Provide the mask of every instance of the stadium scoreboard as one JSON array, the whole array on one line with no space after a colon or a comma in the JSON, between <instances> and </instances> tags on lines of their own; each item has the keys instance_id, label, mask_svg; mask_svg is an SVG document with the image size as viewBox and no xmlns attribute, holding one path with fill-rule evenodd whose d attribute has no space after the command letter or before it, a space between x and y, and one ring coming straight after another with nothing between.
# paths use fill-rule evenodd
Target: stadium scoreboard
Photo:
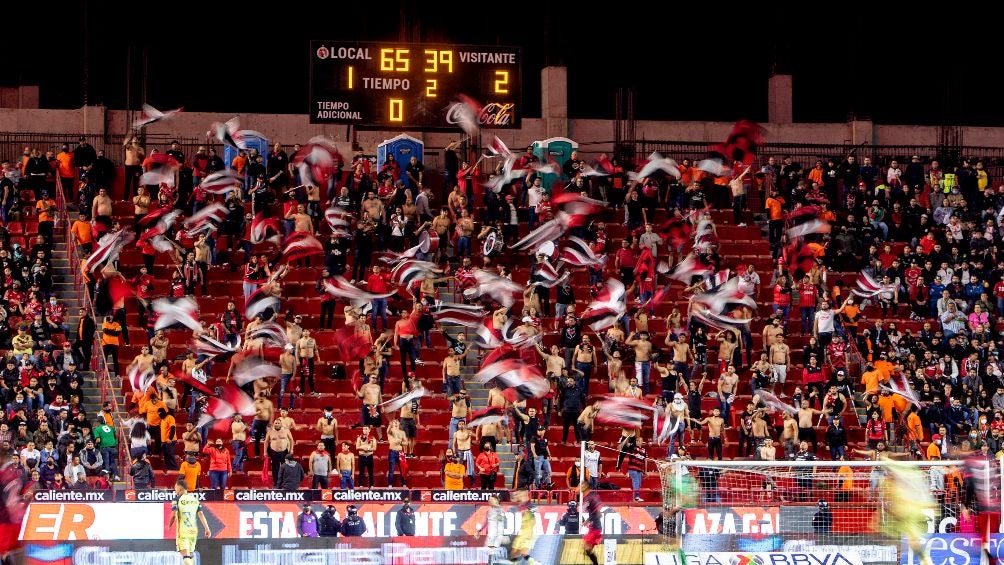
<instances>
[{"instance_id":1,"label":"stadium scoreboard","mask_svg":"<svg viewBox=\"0 0 1004 565\"><path fill-rule=\"evenodd\" d=\"M516 47L446 44L312 41L310 48L310 123L344 123L367 127L422 130L455 128L461 114L460 100L466 95L481 107L477 117L482 126L490 129L519 128L521 120L521 52Z\"/></svg>"}]
</instances>

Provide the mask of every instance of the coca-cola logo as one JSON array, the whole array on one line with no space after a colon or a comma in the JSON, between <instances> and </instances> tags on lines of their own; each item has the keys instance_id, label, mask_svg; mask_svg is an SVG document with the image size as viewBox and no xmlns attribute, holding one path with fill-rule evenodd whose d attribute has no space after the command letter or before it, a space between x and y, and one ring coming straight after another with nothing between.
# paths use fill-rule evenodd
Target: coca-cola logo
<instances>
[{"instance_id":1,"label":"coca-cola logo","mask_svg":"<svg viewBox=\"0 0 1004 565\"><path fill-rule=\"evenodd\" d=\"M490 103L482 107L477 117L479 125L486 127L507 127L513 125L515 121L515 103ZM450 106L446 116L446 121L451 124L460 124L463 120L464 113L470 111L469 107L459 102Z\"/></svg>"}]
</instances>

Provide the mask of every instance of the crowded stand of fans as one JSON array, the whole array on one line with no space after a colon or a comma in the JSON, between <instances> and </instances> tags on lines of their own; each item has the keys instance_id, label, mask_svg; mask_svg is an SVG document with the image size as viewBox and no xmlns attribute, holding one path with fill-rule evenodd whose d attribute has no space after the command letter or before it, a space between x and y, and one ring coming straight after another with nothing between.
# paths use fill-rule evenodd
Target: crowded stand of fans
<instances>
[{"instance_id":1,"label":"crowded stand of fans","mask_svg":"<svg viewBox=\"0 0 1004 565\"><path fill-rule=\"evenodd\" d=\"M997 256L1004 197L977 158L948 163L846 155L803 165L788 157L763 156L710 166L654 155L635 162L573 154L564 164L541 163L534 151L481 161L466 143L446 147L443 171L426 170L420 160L376 164L361 154L346 160L332 151L329 175L317 175L310 157L322 142L273 147L267 155L244 149L228 164L212 146L186 154L177 142L161 152L130 136L117 163L82 142L57 154L26 147L23 159L4 162L0 190L3 302L0 306L0 340L7 351L0 394L5 405L0 444L14 449L27 477L47 488L109 488L109 481L128 480L137 488L171 486L180 474L191 488L492 488L569 489L586 480L610 497L654 503L661 499L657 461L746 458L764 460L996 457L1004 447L1004 390L997 318L1004 313L1004 258ZM54 219L66 217L75 270L90 298L75 328L52 287ZM82 372L103 367L123 380L120 399L89 415ZM517 359L545 377L545 390L527 393L525 383L476 378L480 368ZM623 398L649 401L670 425L654 430L650 418L634 419ZM571 205L586 206L588 214L526 244L527 234L563 218L578 218ZM604 322L596 307L622 290L624 307ZM512 483L503 484L500 456L515 456Z\"/></svg>"}]
</instances>

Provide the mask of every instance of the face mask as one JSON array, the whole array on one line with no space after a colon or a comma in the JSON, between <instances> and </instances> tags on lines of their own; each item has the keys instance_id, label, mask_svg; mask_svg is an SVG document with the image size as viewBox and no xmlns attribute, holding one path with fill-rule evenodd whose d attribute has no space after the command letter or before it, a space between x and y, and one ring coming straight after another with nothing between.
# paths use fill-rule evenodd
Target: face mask
<instances>
[{"instance_id":1,"label":"face mask","mask_svg":"<svg viewBox=\"0 0 1004 565\"><path fill-rule=\"evenodd\" d=\"M942 440L935 440L935 444L939 446L942 444Z\"/></svg>"},{"instance_id":2,"label":"face mask","mask_svg":"<svg viewBox=\"0 0 1004 565\"><path fill-rule=\"evenodd\" d=\"M332 416L332 412L330 411L325 411L324 413L326 418L331 418Z\"/></svg>"}]
</instances>

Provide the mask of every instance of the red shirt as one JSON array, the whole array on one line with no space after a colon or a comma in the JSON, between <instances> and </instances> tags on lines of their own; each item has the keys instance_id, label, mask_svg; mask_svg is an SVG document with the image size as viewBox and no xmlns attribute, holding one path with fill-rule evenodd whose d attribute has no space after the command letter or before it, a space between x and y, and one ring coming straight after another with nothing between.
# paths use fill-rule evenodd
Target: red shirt
<instances>
[{"instance_id":1,"label":"red shirt","mask_svg":"<svg viewBox=\"0 0 1004 565\"><path fill-rule=\"evenodd\" d=\"M210 460L209 471L223 471L230 472L232 459L230 452L225 447L222 449L218 449L213 445L207 445L203 450L203 453L209 456Z\"/></svg>"},{"instance_id":2,"label":"red shirt","mask_svg":"<svg viewBox=\"0 0 1004 565\"><path fill-rule=\"evenodd\" d=\"M998 281L994 287L994 295L999 298L1004 298L1004 281Z\"/></svg>"},{"instance_id":3,"label":"red shirt","mask_svg":"<svg viewBox=\"0 0 1004 565\"><path fill-rule=\"evenodd\" d=\"M620 268L631 268L636 264L637 259L633 251L630 247L626 248L622 247L616 253L616 255Z\"/></svg>"},{"instance_id":4,"label":"red shirt","mask_svg":"<svg viewBox=\"0 0 1004 565\"><path fill-rule=\"evenodd\" d=\"M47 318L54 323L59 324L63 323L66 311L66 306L62 304L58 303L54 305L48 303L45 308Z\"/></svg>"},{"instance_id":5,"label":"red shirt","mask_svg":"<svg viewBox=\"0 0 1004 565\"><path fill-rule=\"evenodd\" d=\"M773 299L774 305L781 307L789 306L791 303L791 292L782 292L783 287L779 285L775 285L773 293Z\"/></svg>"},{"instance_id":6,"label":"red shirt","mask_svg":"<svg viewBox=\"0 0 1004 565\"><path fill-rule=\"evenodd\" d=\"M154 282L156 281L152 275L146 274L148 275L139 275L134 279L133 283L137 290L137 296L142 299L148 299L153 298Z\"/></svg>"},{"instance_id":7,"label":"red shirt","mask_svg":"<svg viewBox=\"0 0 1004 565\"><path fill-rule=\"evenodd\" d=\"M384 273L379 274L373 273L367 279L367 291L376 294L383 294L389 292L388 280L389 274L385 275Z\"/></svg>"},{"instance_id":8,"label":"red shirt","mask_svg":"<svg viewBox=\"0 0 1004 565\"><path fill-rule=\"evenodd\" d=\"M173 298L180 298L185 296L185 292L184 281L181 279L172 279L170 286L170 296Z\"/></svg>"},{"instance_id":9,"label":"red shirt","mask_svg":"<svg viewBox=\"0 0 1004 565\"><path fill-rule=\"evenodd\" d=\"M818 289L813 285L809 283L800 283L799 286L800 307L806 308L811 307L815 307L818 294Z\"/></svg>"}]
</instances>

